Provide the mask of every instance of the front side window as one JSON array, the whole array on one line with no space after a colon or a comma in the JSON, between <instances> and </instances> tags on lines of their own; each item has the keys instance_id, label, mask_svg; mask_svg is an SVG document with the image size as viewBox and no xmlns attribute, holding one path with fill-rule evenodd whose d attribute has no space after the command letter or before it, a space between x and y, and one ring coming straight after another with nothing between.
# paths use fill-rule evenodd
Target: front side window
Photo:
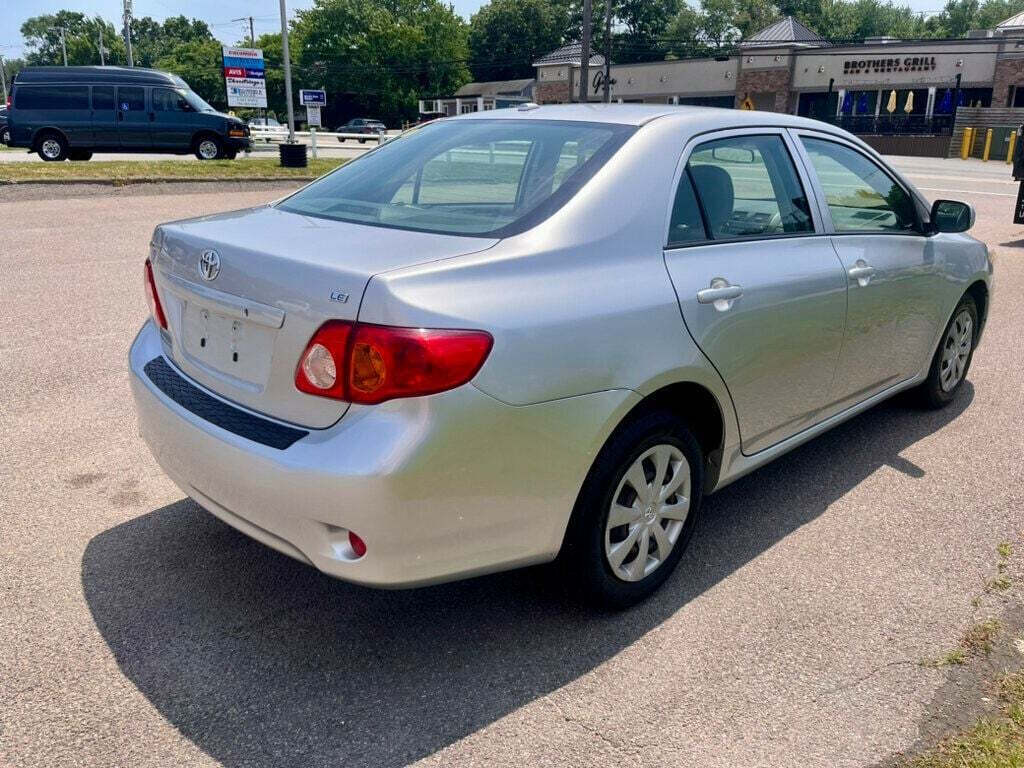
<instances>
[{"instance_id":1,"label":"front side window","mask_svg":"<svg viewBox=\"0 0 1024 768\"><path fill-rule=\"evenodd\" d=\"M593 175L635 130L633 126L538 120L497 119L433 123L408 133L353 161L281 202L278 207L288 211L346 221L398 228L468 235L506 236L529 228L559 208Z\"/></svg>"},{"instance_id":2,"label":"front side window","mask_svg":"<svg viewBox=\"0 0 1024 768\"><path fill-rule=\"evenodd\" d=\"M687 167L703 209L710 236L714 239L772 236L813 232L813 227L808 202L792 160L781 137L776 135L754 135L724 138L701 144L691 154Z\"/></svg>"},{"instance_id":3,"label":"front side window","mask_svg":"<svg viewBox=\"0 0 1024 768\"><path fill-rule=\"evenodd\" d=\"M119 109L126 112L131 111L145 111L145 92L143 87L118 87L118 93Z\"/></svg>"},{"instance_id":4,"label":"front side window","mask_svg":"<svg viewBox=\"0 0 1024 768\"><path fill-rule=\"evenodd\" d=\"M14 107L18 109L33 110L89 110L89 86L56 85L54 86L18 86L15 92Z\"/></svg>"},{"instance_id":5,"label":"front side window","mask_svg":"<svg viewBox=\"0 0 1024 768\"><path fill-rule=\"evenodd\" d=\"M802 137L802 141L817 175L830 211L834 227L837 232L897 232L916 231L918 227L914 202L907 192L875 163L862 154L841 144L827 140Z\"/></svg>"},{"instance_id":6,"label":"front side window","mask_svg":"<svg viewBox=\"0 0 1024 768\"><path fill-rule=\"evenodd\" d=\"M173 90L165 88L154 88L152 92L152 106L154 112L184 112L189 111L187 102L183 94Z\"/></svg>"}]
</instances>

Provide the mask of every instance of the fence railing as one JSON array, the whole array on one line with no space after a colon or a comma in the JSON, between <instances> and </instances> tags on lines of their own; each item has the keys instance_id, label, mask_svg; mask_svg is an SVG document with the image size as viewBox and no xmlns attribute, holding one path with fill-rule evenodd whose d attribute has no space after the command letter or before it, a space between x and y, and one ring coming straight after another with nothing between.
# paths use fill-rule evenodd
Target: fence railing
<instances>
[{"instance_id":1,"label":"fence railing","mask_svg":"<svg viewBox=\"0 0 1024 768\"><path fill-rule=\"evenodd\" d=\"M936 115L935 116L895 114L867 115L842 115L826 117L825 121L856 134L894 135L899 134L938 135L951 135L953 131L954 115Z\"/></svg>"}]
</instances>

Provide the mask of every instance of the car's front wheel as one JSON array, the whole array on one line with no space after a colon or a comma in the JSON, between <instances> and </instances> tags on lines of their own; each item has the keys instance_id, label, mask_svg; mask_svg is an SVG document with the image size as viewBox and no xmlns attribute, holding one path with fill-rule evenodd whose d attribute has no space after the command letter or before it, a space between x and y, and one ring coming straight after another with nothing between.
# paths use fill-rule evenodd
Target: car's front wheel
<instances>
[{"instance_id":1,"label":"car's front wheel","mask_svg":"<svg viewBox=\"0 0 1024 768\"><path fill-rule=\"evenodd\" d=\"M931 408L940 408L952 402L961 388L966 377L972 360L979 327L977 306L973 298L968 293L961 298L950 319L934 354L928 376L919 388L920 398L924 405Z\"/></svg>"},{"instance_id":2,"label":"car's front wheel","mask_svg":"<svg viewBox=\"0 0 1024 768\"><path fill-rule=\"evenodd\" d=\"M199 137L196 141L194 147L194 151L197 158L201 160L210 160L217 159L223 156L223 148L221 142L214 136L207 135Z\"/></svg>"},{"instance_id":3,"label":"car's front wheel","mask_svg":"<svg viewBox=\"0 0 1024 768\"><path fill-rule=\"evenodd\" d=\"M624 608L646 598L670 576L691 539L702 501L704 476L701 449L692 434L670 413L659 411L640 416L619 429L602 449L586 479L574 509L562 556L573 579L581 586L586 598L603 607Z\"/></svg>"}]
</instances>

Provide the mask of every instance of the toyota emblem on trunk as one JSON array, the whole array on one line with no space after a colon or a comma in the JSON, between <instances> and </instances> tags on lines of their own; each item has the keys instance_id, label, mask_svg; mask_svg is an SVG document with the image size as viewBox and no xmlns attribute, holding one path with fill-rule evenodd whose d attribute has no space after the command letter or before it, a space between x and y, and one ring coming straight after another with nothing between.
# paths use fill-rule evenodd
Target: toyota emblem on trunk
<instances>
[{"instance_id":1,"label":"toyota emblem on trunk","mask_svg":"<svg viewBox=\"0 0 1024 768\"><path fill-rule=\"evenodd\" d=\"M206 281L211 281L217 278L220 268L220 257L216 250L204 250L199 258L198 269L200 276Z\"/></svg>"}]
</instances>

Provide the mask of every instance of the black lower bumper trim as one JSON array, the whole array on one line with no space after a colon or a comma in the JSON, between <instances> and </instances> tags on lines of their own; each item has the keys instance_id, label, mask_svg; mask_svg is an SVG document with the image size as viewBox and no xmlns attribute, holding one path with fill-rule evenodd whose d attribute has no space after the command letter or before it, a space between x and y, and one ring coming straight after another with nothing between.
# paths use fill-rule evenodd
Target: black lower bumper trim
<instances>
[{"instance_id":1,"label":"black lower bumper trim","mask_svg":"<svg viewBox=\"0 0 1024 768\"><path fill-rule=\"evenodd\" d=\"M225 430L258 443L281 450L288 448L298 440L308 435L308 431L286 426L254 415L234 407L204 392L179 375L162 357L157 357L145 364L144 372L157 388L177 404L199 417Z\"/></svg>"}]
</instances>

